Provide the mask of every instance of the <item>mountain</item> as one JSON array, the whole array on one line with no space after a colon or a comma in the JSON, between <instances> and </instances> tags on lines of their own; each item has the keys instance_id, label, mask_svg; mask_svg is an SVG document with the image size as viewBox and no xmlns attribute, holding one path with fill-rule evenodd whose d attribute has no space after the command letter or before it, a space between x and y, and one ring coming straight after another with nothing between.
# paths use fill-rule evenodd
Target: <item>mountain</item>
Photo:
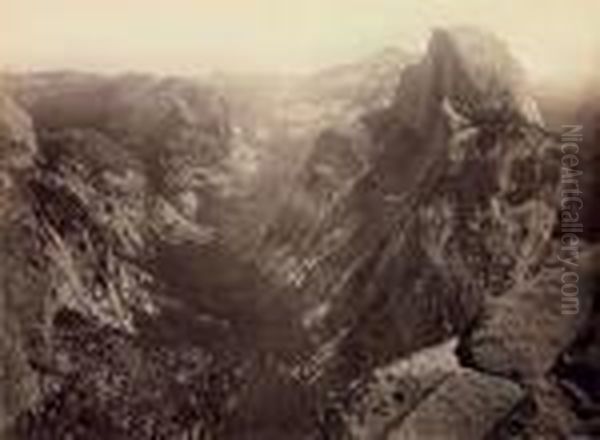
<instances>
[{"instance_id":1,"label":"mountain","mask_svg":"<svg viewBox=\"0 0 600 440\"><path fill-rule=\"evenodd\" d=\"M581 336L591 304L588 292L581 293L581 315L561 314L560 265L556 263L560 177L560 148L557 136L547 127L519 64L498 38L472 28L435 30L422 58L392 48L363 60L310 74L287 77L219 75L200 79L138 75L103 76L65 71L6 77L6 96L0 102L1 250L2 384L2 435L7 438L140 439L153 438L284 439L506 438L508 430L543 439L571 432L579 416L557 379L571 377L575 368L590 364ZM560 356L571 349L580 360L565 368Z\"/></svg>"},{"instance_id":2,"label":"mountain","mask_svg":"<svg viewBox=\"0 0 600 440\"><path fill-rule=\"evenodd\" d=\"M469 331L489 309L488 303L512 301L514 308L530 300L533 307L540 307L540 293L529 294L528 282L545 283L547 261L553 254L551 242L558 196L558 145L555 137L539 124L540 116L526 90L521 70L504 45L493 38L469 29L435 32L424 59L404 70L394 99L388 107L364 115L362 122L370 134L361 146L360 138L328 133L317 147L324 149L315 165L321 173L308 170L307 185L315 200L320 200L318 220L302 224L297 215L289 214L289 224L274 224L273 234L287 234L278 240L287 245L291 270L284 264L300 294L313 296L307 322L321 334L322 350L303 367L317 389L343 388L397 359ZM542 313L553 330L524 321L514 337L522 339L526 354L547 340L551 348L542 356L544 364L537 377L543 377L575 335L579 320L562 317L556 303ZM364 156L349 180L334 180L336 172L352 168L352 151L362 149ZM512 333L501 328L484 356L496 356ZM469 387L487 379L455 372L458 387ZM472 431L478 438L496 425L492 418ZM537 354L518 358L522 369L539 361ZM462 361L485 374L484 361ZM322 179L338 191L324 198ZM371 429L351 425L337 429L371 433ZM517 392L508 391L514 406L520 399ZM554 330L562 335L557 339L546 339ZM353 419L342 411L342 425ZM496 312L500 323L506 320L505 312ZM555 283L557 270L548 268Z\"/></svg>"}]
</instances>

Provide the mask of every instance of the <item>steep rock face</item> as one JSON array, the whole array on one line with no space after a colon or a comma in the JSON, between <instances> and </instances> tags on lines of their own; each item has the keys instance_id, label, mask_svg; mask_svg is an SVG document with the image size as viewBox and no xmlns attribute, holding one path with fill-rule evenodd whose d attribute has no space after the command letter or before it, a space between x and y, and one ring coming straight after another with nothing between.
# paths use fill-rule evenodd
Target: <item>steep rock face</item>
<instances>
[{"instance_id":1,"label":"steep rock face","mask_svg":"<svg viewBox=\"0 0 600 440\"><path fill-rule=\"evenodd\" d=\"M70 367L69 357L82 346L67 350L63 347L57 348L56 331L57 316L68 311L89 319L111 331L134 332L134 315L153 313L155 307L146 292L153 279L139 264L146 237L145 180L139 163L117 144L93 129L68 129L41 131L39 137L34 135L32 122L22 110L11 104L2 108L3 131L2 150L2 171L7 177L2 193L1 241L2 245L1 304L2 322L2 436L18 435L24 416L47 404L55 392L63 393L69 389L70 375L93 376L94 369L87 364ZM33 439L51 425L47 425L22 436Z\"/></svg>"},{"instance_id":2,"label":"steep rock face","mask_svg":"<svg viewBox=\"0 0 600 440\"><path fill-rule=\"evenodd\" d=\"M91 129L111 138L142 161L150 185L182 216L192 222L200 218L213 216L208 207L215 195L224 190L221 164L229 152L228 140L229 134L227 109L220 95L209 87L191 81L135 75L106 78L89 75L64 73L66 74L41 74L21 79L12 87L15 94L31 114L39 131L52 132L68 129Z\"/></svg>"},{"instance_id":3,"label":"steep rock face","mask_svg":"<svg viewBox=\"0 0 600 440\"><path fill-rule=\"evenodd\" d=\"M404 119L405 123L418 130L427 128L432 120L430 111L435 111L436 102L446 97L450 99L458 112L468 118L485 120L494 117L511 117L517 112L531 120L535 120L540 116L527 93L522 69L516 62L503 42L484 32L471 28L456 28L449 30L437 30L433 33L425 60L403 73L405 86L399 91L397 103L399 109L410 110L398 112L397 116ZM407 83L420 87L406 87Z\"/></svg>"},{"instance_id":4,"label":"steep rock face","mask_svg":"<svg viewBox=\"0 0 600 440\"><path fill-rule=\"evenodd\" d=\"M220 242L210 251L201 248L211 238L207 224L218 226L218 208L212 200L196 201L202 197L219 198L221 181L211 181L227 153L227 127L225 111L216 97L188 82L134 78L110 79L67 74L27 78L12 90L33 115L33 119L3 97L1 117L2 233L2 434L31 438L76 436L90 438L104 433L112 438L142 438L155 435L172 435L201 417L187 399L201 399L219 391L214 379L162 407L164 398L175 385L170 364L184 365L187 348L168 348L168 341L185 339L189 328L178 328L184 316L192 323L211 311L193 306L191 314L168 306L174 290L162 288L170 280L163 267L155 267L156 255L178 256L189 261L190 254L175 251L184 245L197 247L192 255L197 263L214 253L228 254ZM211 355L191 349L190 370L179 373L199 380ZM141 331L151 342L152 349L139 348ZM137 416L163 424L143 427ZM235 265L233 258L223 257L218 266ZM184 411L195 412L178 421L171 420ZM197 289L210 276L198 277ZM151 395L140 393L147 386ZM84 423L90 430L80 432ZM198 270L190 264L190 274ZM221 295L224 286L216 284ZM188 292L188 301L196 292Z\"/></svg>"},{"instance_id":5,"label":"steep rock face","mask_svg":"<svg viewBox=\"0 0 600 440\"><path fill-rule=\"evenodd\" d=\"M343 283L349 267L356 266L356 250L373 240L361 217L363 211L367 211L373 220L386 215L376 198L361 196L372 182L365 178L377 153L377 145L372 141L364 115L387 108L393 100L401 73L416 57L401 50L390 48L368 58L322 70L292 83L292 88L279 104L285 117L285 126L289 126L289 141L283 143L293 146L293 152L284 151L284 157L292 158L288 167L283 160L267 168L287 170L286 175L280 180L286 183L279 195L281 199L273 217L262 231L257 253L263 262L263 270L283 285L290 286L302 297L306 307L318 307L317 303Z\"/></svg>"},{"instance_id":6,"label":"steep rock face","mask_svg":"<svg viewBox=\"0 0 600 440\"><path fill-rule=\"evenodd\" d=\"M583 207L574 214L583 227L579 236L580 242L579 256L577 260L579 313L569 317L581 323L576 341L569 346L549 374L550 380L543 381L535 400L539 407L538 414L533 415L528 431L532 436L543 437L593 436L598 434L598 406L600 386L598 382L600 361L598 350L600 338L598 314L598 258L598 198L600 194L597 175L600 119L598 85L597 79L587 84L578 84L573 88L566 88L556 84L542 86L538 91L538 101L548 125L559 135L569 130L575 130L581 135L576 153L578 162L572 167L577 175L574 182L564 184L567 190L579 189ZM526 337L520 345L520 352L530 344L529 355L524 357L530 362L521 362L519 371L523 371L524 366L531 365L531 361L552 358L558 345L563 349L574 332L570 327L566 332L555 338L556 346L548 352L546 343L539 344L535 338ZM489 338L486 343L472 344L473 351L495 356L507 352L507 348L501 348ZM538 279L530 288L536 290L551 283L552 277L545 276ZM548 309L550 304L556 304L558 293L546 290L546 296L555 299L551 301L543 300L545 305L536 309ZM531 319L528 326L518 325L523 336L531 334ZM544 320L548 324L557 318L555 309L554 316L546 313ZM483 322L478 332L485 335L491 328ZM554 280L558 279L562 269L555 269ZM556 326L565 328L564 317ZM504 366L519 366L514 362L508 362ZM560 232L557 228L556 234L558 239ZM573 269L572 265L567 265L567 269ZM552 269L545 274L553 274ZM495 345L496 350L488 350Z\"/></svg>"},{"instance_id":7,"label":"steep rock face","mask_svg":"<svg viewBox=\"0 0 600 440\"><path fill-rule=\"evenodd\" d=\"M366 172L324 218L316 231L306 235L316 244L313 249L327 248L326 258L312 258L313 266L302 288L322 299L314 311L326 316L321 320L339 342L341 365L334 361L332 371L343 371L347 366L350 377L383 362L461 331L478 313L485 297L498 295L535 274L546 251L552 229L558 180L555 143L535 122L535 114L523 102L529 102L516 64L501 43L477 32L461 29L435 32L424 60L403 73L394 103L386 109L366 116L365 120L371 129L374 156ZM335 280L335 284L323 282L322 273Z\"/></svg>"},{"instance_id":8,"label":"steep rock face","mask_svg":"<svg viewBox=\"0 0 600 440\"><path fill-rule=\"evenodd\" d=\"M210 88L189 80L133 75L108 78L81 74L36 74L16 81L12 90L33 116L42 147L36 165L37 172L31 182L39 217L49 246L50 260L60 263L56 275L60 301L113 325L131 329L135 310L152 309L152 303L145 292L150 286L156 293L163 274L154 277L156 271L167 272L169 268L157 266L158 254L176 256L197 262L212 254L228 254L227 241L220 224L228 209L225 200L228 189L225 161L229 154L229 123L227 109L219 94ZM195 249L193 255L177 251L184 246Z\"/></svg>"},{"instance_id":9,"label":"steep rock face","mask_svg":"<svg viewBox=\"0 0 600 440\"><path fill-rule=\"evenodd\" d=\"M586 96L576 112L575 122L580 122L583 126L583 141L581 155L581 168L583 172L583 194L585 206L584 210L585 238L591 242L598 242L600 239L600 230L598 205L600 207L600 179L596 171L600 162L600 92L598 92L598 85L594 83L586 88Z\"/></svg>"},{"instance_id":10,"label":"steep rock face","mask_svg":"<svg viewBox=\"0 0 600 440\"><path fill-rule=\"evenodd\" d=\"M29 363L32 345L43 336L44 308L44 287L48 281L46 275L39 272L41 248L35 238L36 222L30 208L28 196L20 185L37 149L37 145L31 121L25 112L3 94L0 99L0 258L0 345L0 436L4 436L5 430L22 410L30 406L39 398L38 377Z\"/></svg>"},{"instance_id":11,"label":"steep rock face","mask_svg":"<svg viewBox=\"0 0 600 440\"><path fill-rule=\"evenodd\" d=\"M133 329L133 311L150 311L152 307L147 291L149 275L139 268L140 257L147 248L146 243L148 226L145 193L146 180L139 163L125 150L100 133L91 130L71 129L45 134L40 137L40 154L37 158L37 173L29 184L36 201L34 205L39 223L39 231L46 243L45 253L51 264L49 270L53 280L51 287L56 309L67 307L111 325L125 329Z\"/></svg>"},{"instance_id":12,"label":"steep rock face","mask_svg":"<svg viewBox=\"0 0 600 440\"><path fill-rule=\"evenodd\" d=\"M246 249L252 259L261 258L263 271L283 285L298 285L311 265L304 264L311 258L310 251L298 250L309 243L303 238L304 231L315 231L324 211L329 211L338 199L360 178L361 171L355 166L367 160L369 154L367 128L359 121L364 113L386 107L393 98L400 73L416 56L399 49L389 48L371 56L346 64L337 65L307 74L288 77L229 78L221 78L223 90L232 109L233 153L231 164L245 181L238 186L239 192L247 195L241 202L240 218L248 218L251 233L239 236L238 242L246 242ZM349 170L343 170L344 164L350 165Z\"/></svg>"},{"instance_id":13,"label":"steep rock face","mask_svg":"<svg viewBox=\"0 0 600 440\"><path fill-rule=\"evenodd\" d=\"M564 313L561 288L562 284L561 276L564 272L562 264L555 258L559 251L558 246L549 255L541 270L531 279L514 287L499 297L491 298L487 301L485 311L463 340L462 355L464 362L482 371L515 379L531 382L544 377L555 365L559 357L574 340L583 323L588 319L591 303L590 292L586 290L580 292L578 313Z\"/></svg>"},{"instance_id":14,"label":"steep rock face","mask_svg":"<svg viewBox=\"0 0 600 440\"><path fill-rule=\"evenodd\" d=\"M417 118L403 125L401 121L411 117L408 108L378 120L395 133L382 147L402 144L403 127L410 126L416 146L428 148L433 161L425 165L417 196L408 191L401 201L409 205L396 219L402 222L388 238L392 245L385 244L365 289L367 301L361 302L349 297L350 310L370 310L357 315L348 332L340 337L341 363L330 353L328 357L338 374L345 366L350 377L360 376L371 366L397 355L456 333L461 336L460 361L474 369L482 382L505 378L493 388L510 391L504 396L488 395L491 413L469 398L470 392L463 389L454 408L440 409L448 399L441 384L407 416L396 421L389 438L416 438L441 435L458 438L505 438L517 432L533 438L562 438L572 434L578 420L565 390L577 404L574 408L587 419L595 417L592 371L597 369L592 347L596 333L589 317L591 298L595 293L586 268L581 271L580 313L566 316L561 310L561 266L556 260L558 243L552 240L559 182L558 139L539 126L536 112L517 84L497 81L473 82L471 94L485 101L462 107L463 98L453 91L470 89L452 82L451 70L445 70L442 86L427 82L427 70L414 75L407 71ZM459 53L466 37L462 30L458 36L442 33L434 37L430 53L436 53L435 44L448 45L438 58L439 66L456 65L457 60L446 56ZM561 362L560 357L571 345L587 320L583 335L570 353L585 353L576 361ZM416 91L423 80L427 92L444 89L443 84L449 82L448 95L432 93L425 99ZM502 74L496 57L493 69L487 71L477 64L479 76ZM578 432L588 435L595 432L594 423L582 422ZM475 424L467 420L446 422L475 412L480 416ZM477 45L465 44L471 51L463 63L477 58ZM402 188L403 183L393 179L385 180L385 188ZM468 66L458 69L460 81L470 77ZM386 405L387 412L401 411L402 404ZM557 385L557 376L572 381L570 386ZM422 119L418 110L430 105ZM386 404L381 394L374 401ZM394 164L389 154L384 164ZM427 66L427 59L415 71ZM436 119L436 113L448 119ZM401 163L389 171L401 169Z\"/></svg>"}]
</instances>

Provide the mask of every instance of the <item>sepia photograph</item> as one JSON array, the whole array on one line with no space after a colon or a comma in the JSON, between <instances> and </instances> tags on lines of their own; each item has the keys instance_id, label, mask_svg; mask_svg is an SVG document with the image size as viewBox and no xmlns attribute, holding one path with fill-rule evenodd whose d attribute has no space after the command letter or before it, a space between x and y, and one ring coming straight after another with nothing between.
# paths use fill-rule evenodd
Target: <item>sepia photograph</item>
<instances>
[{"instance_id":1,"label":"sepia photograph","mask_svg":"<svg viewBox=\"0 0 600 440\"><path fill-rule=\"evenodd\" d=\"M600 440L600 1L587 0L0 0L0 440Z\"/></svg>"}]
</instances>

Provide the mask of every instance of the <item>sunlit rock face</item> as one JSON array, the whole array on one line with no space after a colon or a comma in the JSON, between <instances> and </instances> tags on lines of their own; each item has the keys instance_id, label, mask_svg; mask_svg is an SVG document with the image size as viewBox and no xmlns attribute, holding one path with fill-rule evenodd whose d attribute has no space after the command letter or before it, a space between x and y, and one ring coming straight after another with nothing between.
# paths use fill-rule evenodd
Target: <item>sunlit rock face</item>
<instances>
[{"instance_id":1,"label":"sunlit rock face","mask_svg":"<svg viewBox=\"0 0 600 440\"><path fill-rule=\"evenodd\" d=\"M92 316L109 325L126 329L133 329L133 311L151 308L144 283L148 277L134 263L144 251L147 237L146 182L139 163L125 150L102 134L92 130L69 129L42 135L40 139L40 153L37 159L37 174L29 184L35 199L35 207L41 231L47 241L46 255L53 266L50 270L54 281L53 287L57 309L63 306L80 311L83 315Z\"/></svg>"}]
</instances>

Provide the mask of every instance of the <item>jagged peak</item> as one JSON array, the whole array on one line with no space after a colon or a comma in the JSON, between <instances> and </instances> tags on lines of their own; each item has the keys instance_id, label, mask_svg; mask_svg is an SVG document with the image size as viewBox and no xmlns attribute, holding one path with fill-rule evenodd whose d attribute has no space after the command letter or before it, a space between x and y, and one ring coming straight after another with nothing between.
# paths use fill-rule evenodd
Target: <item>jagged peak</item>
<instances>
[{"instance_id":1,"label":"jagged peak","mask_svg":"<svg viewBox=\"0 0 600 440\"><path fill-rule=\"evenodd\" d=\"M542 124L537 106L528 92L525 72L506 44L494 34L470 27L447 28L433 30L426 54L418 64L409 67L403 73L396 102L401 108L400 113L413 120L405 122L423 132L430 129L432 115L439 111L443 102L447 100L457 112L469 119L478 119L491 112L506 112L513 116L521 117L530 122Z\"/></svg>"}]
</instances>

